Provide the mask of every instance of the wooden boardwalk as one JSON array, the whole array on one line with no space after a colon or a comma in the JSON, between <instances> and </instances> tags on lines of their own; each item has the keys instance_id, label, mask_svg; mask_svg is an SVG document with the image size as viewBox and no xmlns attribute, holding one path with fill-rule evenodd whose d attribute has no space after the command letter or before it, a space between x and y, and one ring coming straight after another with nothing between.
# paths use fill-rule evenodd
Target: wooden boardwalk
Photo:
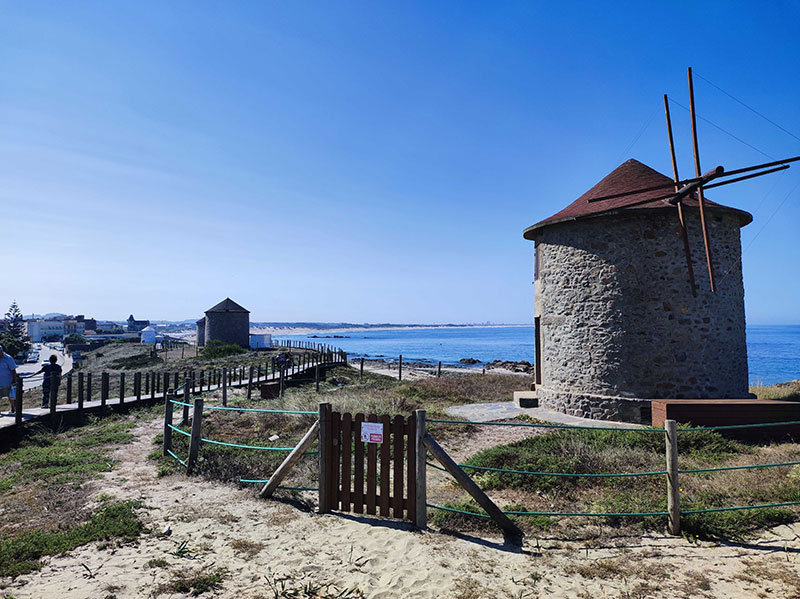
<instances>
[{"instance_id":1,"label":"wooden boardwalk","mask_svg":"<svg viewBox=\"0 0 800 599\"><path fill-rule=\"evenodd\" d=\"M163 403L166 392L162 390L156 392L151 389L147 394L142 389L138 395L125 396L122 400L117 396L83 402L82 409L84 414L118 410L122 407L127 408ZM320 379L324 378L325 370L346 363L346 358L340 358L337 353L332 353L331 359L299 366L285 371L284 378L286 382L296 382L301 379L313 382L318 366L320 373ZM231 369L235 372L247 372L247 376L236 377L225 386L229 389L236 388L245 388L249 385L255 386L257 394L259 384L280 381L280 371L266 372L259 376L254 373L251 380L248 367L235 366ZM52 417L50 408L38 408L24 408L22 412L21 425L37 422L46 422ZM5 411L0 414L0 442L5 440L11 434L15 434L17 428L15 414ZM59 404L55 406L55 417L73 417L78 416L81 408L77 402ZM191 395L222 390L223 384L211 384L208 379L198 378L195 382L195 387ZM183 400L184 392L182 388L176 392L176 399ZM175 377L171 373L170 380ZM38 394L38 389L33 392Z\"/></svg>"}]
</instances>

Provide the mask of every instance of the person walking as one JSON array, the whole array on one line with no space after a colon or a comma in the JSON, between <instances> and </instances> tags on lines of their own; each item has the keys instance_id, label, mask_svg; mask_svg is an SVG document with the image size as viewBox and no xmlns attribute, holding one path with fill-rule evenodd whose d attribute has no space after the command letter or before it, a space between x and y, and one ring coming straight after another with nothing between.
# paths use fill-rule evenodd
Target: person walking
<instances>
[{"instance_id":1,"label":"person walking","mask_svg":"<svg viewBox=\"0 0 800 599\"><path fill-rule=\"evenodd\" d=\"M44 373L42 388L41 408L46 408L49 406L51 389L51 385L53 380L53 373L55 376L56 396L61 379L62 368L57 362L57 356L53 353L49 359L49 364L44 364L40 370L29 376L35 376L41 373Z\"/></svg>"},{"instance_id":2,"label":"person walking","mask_svg":"<svg viewBox=\"0 0 800 599\"><path fill-rule=\"evenodd\" d=\"M16 384L17 378L16 367L16 363L12 356L4 353L2 345L0 345L0 399L6 396L9 400L11 413L13 414L15 410L14 401L11 397L11 392L12 386Z\"/></svg>"}]
</instances>

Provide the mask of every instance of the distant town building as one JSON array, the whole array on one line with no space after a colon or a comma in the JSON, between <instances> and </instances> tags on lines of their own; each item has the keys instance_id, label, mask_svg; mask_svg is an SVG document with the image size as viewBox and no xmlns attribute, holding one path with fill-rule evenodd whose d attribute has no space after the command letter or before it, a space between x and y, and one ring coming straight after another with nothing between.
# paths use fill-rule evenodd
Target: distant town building
<instances>
[{"instance_id":1,"label":"distant town building","mask_svg":"<svg viewBox=\"0 0 800 599\"><path fill-rule=\"evenodd\" d=\"M139 332L151 324L149 320L136 320L132 314L131 314L127 320L127 332Z\"/></svg>"},{"instance_id":2,"label":"distant town building","mask_svg":"<svg viewBox=\"0 0 800 599\"><path fill-rule=\"evenodd\" d=\"M83 316L85 315L77 315L75 318L76 322L83 323L84 332L95 332L97 329L97 322L95 319L91 318L88 319Z\"/></svg>"},{"instance_id":3,"label":"distant town building","mask_svg":"<svg viewBox=\"0 0 800 599\"><path fill-rule=\"evenodd\" d=\"M65 336L65 321L61 320L51 320L37 319L26 321L27 336L34 342L40 342L45 339Z\"/></svg>"},{"instance_id":4,"label":"distant town building","mask_svg":"<svg viewBox=\"0 0 800 599\"><path fill-rule=\"evenodd\" d=\"M200 344L202 332L202 345L206 345L212 340L216 340L224 344L235 344L246 348L250 348L249 321L249 311L229 298L225 299L205 312L205 318L196 323L198 344Z\"/></svg>"},{"instance_id":5,"label":"distant town building","mask_svg":"<svg viewBox=\"0 0 800 599\"><path fill-rule=\"evenodd\" d=\"M249 334L250 344L250 348L255 349L268 348L272 346L271 338L271 334Z\"/></svg>"},{"instance_id":6,"label":"distant town building","mask_svg":"<svg viewBox=\"0 0 800 599\"><path fill-rule=\"evenodd\" d=\"M82 321L78 321L74 319L67 319L63 321L64 329L64 335L77 334L81 335L85 334L85 323Z\"/></svg>"},{"instance_id":7,"label":"distant town building","mask_svg":"<svg viewBox=\"0 0 800 599\"><path fill-rule=\"evenodd\" d=\"M151 326L146 326L141 332L140 339L141 343L152 344L156 343L156 337L157 339L156 330Z\"/></svg>"},{"instance_id":8,"label":"distant town building","mask_svg":"<svg viewBox=\"0 0 800 599\"><path fill-rule=\"evenodd\" d=\"M122 328L119 324L112 321L97 321L95 325L95 329L96 333L110 333L118 329L122 332Z\"/></svg>"}]
</instances>

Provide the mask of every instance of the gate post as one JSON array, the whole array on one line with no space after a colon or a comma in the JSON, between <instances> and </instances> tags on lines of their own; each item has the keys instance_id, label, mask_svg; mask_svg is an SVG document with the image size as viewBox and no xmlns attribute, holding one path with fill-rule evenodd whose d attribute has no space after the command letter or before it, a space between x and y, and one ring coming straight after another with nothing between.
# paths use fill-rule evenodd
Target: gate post
<instances>
[{"instance_id":1,"label":"gate post","mask_svg":"<svg viewBox=\"0 0 800 599\"><path fill-rule=\"evenodd\" d=\"M329 469L329 455L331 404L327 403L319 403L319 474L318 479L319 483L318 500L318 513L323 514L330 512L329 489L329 481L331 473Z\"/></svg>"},{"instance_id":2,"label":"gate post","mask_svg":"<svg viewBox=\"0 0 800 599\"><path fill-rule=\"evenodd\" d=\"M409 489L409 493L414 492L416 497L415 500L415 506L416 512L413 516L415 525L418 529L423 530L427 528L427 494L426 475L427 471L426 462L426 455L427 451L424 443L424 439L426 432L426 410L416 410L415 453L416 460L415 471L416 489Z\"/></svg>"}]
</instances>

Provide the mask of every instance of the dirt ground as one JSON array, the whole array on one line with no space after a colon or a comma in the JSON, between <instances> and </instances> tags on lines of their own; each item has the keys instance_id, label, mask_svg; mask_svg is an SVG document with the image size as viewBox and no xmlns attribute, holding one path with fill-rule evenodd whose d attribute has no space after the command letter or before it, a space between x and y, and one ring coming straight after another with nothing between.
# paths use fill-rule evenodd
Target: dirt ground
<instances>
[{"instance_id":1,"label":"dirt ground","mask_svg":"<svg viewBox=\"0 0 800 599\"><path fill-rule=\"evenodd\" d=\"M111 599L189 596L168 588L178 577L224 570L220 587L204 596L249 599L285 597L451 598L455 599L559 597L599 598L696 597L800 598L800 570L796 561L800 545L800 525L782 526L747 544L694 542L660 535L622 536L596 526L582 540L528 536L521 548L508 545L490 532L447 534L434 530L417 533L401 522L345 514L317 515L295 499L259 500L255 490L208 482L179 474L157 478L155 464L147 459L161 425L156 421L140 423L135 430L136 442L117 449L118 467L93 484L86 504L96 505L99 496L141 500L144 506L139 515L149 529L137 542L120 546L90 545L74 550L70 555L45 558L43 570L3 582L5 598Z\"/></svg>"}]
</instances>

